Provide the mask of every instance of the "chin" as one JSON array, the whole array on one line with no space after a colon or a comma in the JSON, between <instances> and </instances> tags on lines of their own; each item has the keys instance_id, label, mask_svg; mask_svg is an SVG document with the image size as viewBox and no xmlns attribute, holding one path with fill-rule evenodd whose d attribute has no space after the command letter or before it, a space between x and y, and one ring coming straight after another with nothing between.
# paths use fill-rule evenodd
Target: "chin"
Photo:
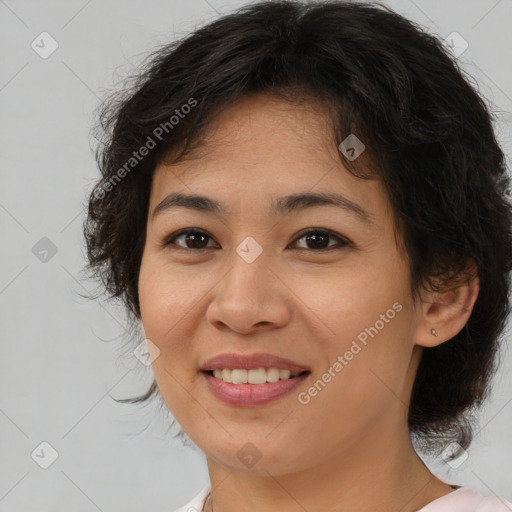
<instances>
[{"instance_id":1,"label":"chin","mask_svg":"<svg viewBox=\"0 0 512 512\"><path fill-rule=\"evenodd\" d=\"M230 471L268 477L269 473L274 476L284 475L305 469L311 462L311 457L303 452L297 453L297 444L286 446L280 441L273 442L265 437L272 430L268 430L266 434L262 435L260 441L255 437L245 435L238 437L234 436L227 441L224 436L221 441L198 445L206 455L208 459L222 466Z\"/></svg>"}]
</instances>

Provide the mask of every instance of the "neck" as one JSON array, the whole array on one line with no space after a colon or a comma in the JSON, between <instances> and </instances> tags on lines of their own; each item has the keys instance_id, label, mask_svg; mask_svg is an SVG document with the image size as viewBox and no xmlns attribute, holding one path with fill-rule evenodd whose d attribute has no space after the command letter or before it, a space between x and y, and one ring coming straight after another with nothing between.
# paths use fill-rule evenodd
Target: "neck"
<instances>
[{"instance_id":1,"label":"neck","mask_svg":"<svg viewBox=\"0 0 512 512\"><path fill-rule=\"evenodd\" d=\"M247 512L257 510L269 512L296 512L299 508L305 510L332 510L337 512L370 511L386 512L390 511L413 512L417 511L432 501L453 491L451 487L434 476L415 452L407 434L407 442L396 452L388 441L380 449L373 443L367 442L364 448L358 447L326 460L321 467L309 467L300 472L275 476L268 471L263 474L241 473L221 465L209 458L208 463L212 491L205 504L204 512Z\"/></svg>"}]
</instances>

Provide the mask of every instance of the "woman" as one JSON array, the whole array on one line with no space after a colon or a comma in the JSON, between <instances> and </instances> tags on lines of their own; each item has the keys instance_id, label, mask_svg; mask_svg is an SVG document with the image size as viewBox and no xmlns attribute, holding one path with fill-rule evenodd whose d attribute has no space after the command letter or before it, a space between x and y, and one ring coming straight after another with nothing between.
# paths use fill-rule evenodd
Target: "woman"
<instances>
[{"instance_id":1,"label":"woman","mask_svg":"<svg viewBox=\"0 0 512 512\"><path fill-rule=\"evenodd\" d=\"M139 402L159 394L184 431L206 455L211 484L182 509L224 512L245 510L286 511L304 510L433 512L508 511L512 505L500 496L485 497L474 490L442 481L428 470L413 446L451 462L462 459L474 433L469 414L482 403L494 373L498 344L510 309L508 298L512 253L511 214L504 156L495 139L489 111L438 40L386 7L350 2L275 2L255 3L224 17L157 51L126 95L108 102L101 116L106 138L97 159L103 175L91 195L85 231L90 269L102 278L109 295L122 298L135 323L142 322L155 382Z\"/></svg>"}]
</instances>

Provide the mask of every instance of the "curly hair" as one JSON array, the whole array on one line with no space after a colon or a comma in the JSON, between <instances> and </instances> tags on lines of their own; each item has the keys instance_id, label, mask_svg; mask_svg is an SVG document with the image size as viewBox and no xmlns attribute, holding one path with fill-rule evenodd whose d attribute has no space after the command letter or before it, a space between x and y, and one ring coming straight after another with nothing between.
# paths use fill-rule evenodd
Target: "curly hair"
<instances>
[{"instance_id":1,"label":"curly hair","mask_svg":"<svg viewBox=\"0 0 512 512\"><path fill-rule=\"evenodd\" d=\"M240 8L151 53L127 87L109 97L100 109L98 127L102 136L95 156L102 175L88 198L88 215L83 226L90 272L98 278L109 297L121 299L131 319L139 319L138 278L144 244L151 181L156 166L172 154L176 163L201 142L201 137L217 113L248 93L269 93L289 102L320 101L329 113L336 145L354 131L363 135L373 166L348 160L340 151L340 158L351 173L363 179L381 178L392 205L410 266L411 292L414 297L425 287L440 291L458 283L471 262L476 266L481 288L470 318L462 330L447 343L424 349L413 387L408 414L409 427L427 453L435 443L455 441L466 449L474 437L474 426L469 417L488 395L491 379L497 367L497 352L510 310L509 295L512 260L512 208L508 194L510 184L504 155L497 142L492 124L495 118L469 78L440 40L384 5L343 1L263 1ZM159 392L155 380L145 395L125 401L142 402Z\"/></svg>"}]
</instances>

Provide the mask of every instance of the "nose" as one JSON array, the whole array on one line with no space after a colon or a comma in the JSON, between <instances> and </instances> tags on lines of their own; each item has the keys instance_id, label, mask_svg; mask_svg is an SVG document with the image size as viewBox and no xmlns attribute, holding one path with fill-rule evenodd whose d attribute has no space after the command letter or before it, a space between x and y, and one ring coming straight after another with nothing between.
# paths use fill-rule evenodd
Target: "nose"
<instances>
[{"instance_id":1,"label":"nose","mask_svg":"<svg viewBox=\"0 0 512 512\"><path fill-rule=\"evenodd\" d=\"M279 276L279 270L270 268L268 259L261 255L254 261L249 263L235 252L230 270L226 273L217 286L211 302L208 307L206 315L209 322L217 328L223 330L231 330L241 334L247 334L285 326L291 318L291 292L284 282L284 276Z\"/></svg>"}]
</instances>

